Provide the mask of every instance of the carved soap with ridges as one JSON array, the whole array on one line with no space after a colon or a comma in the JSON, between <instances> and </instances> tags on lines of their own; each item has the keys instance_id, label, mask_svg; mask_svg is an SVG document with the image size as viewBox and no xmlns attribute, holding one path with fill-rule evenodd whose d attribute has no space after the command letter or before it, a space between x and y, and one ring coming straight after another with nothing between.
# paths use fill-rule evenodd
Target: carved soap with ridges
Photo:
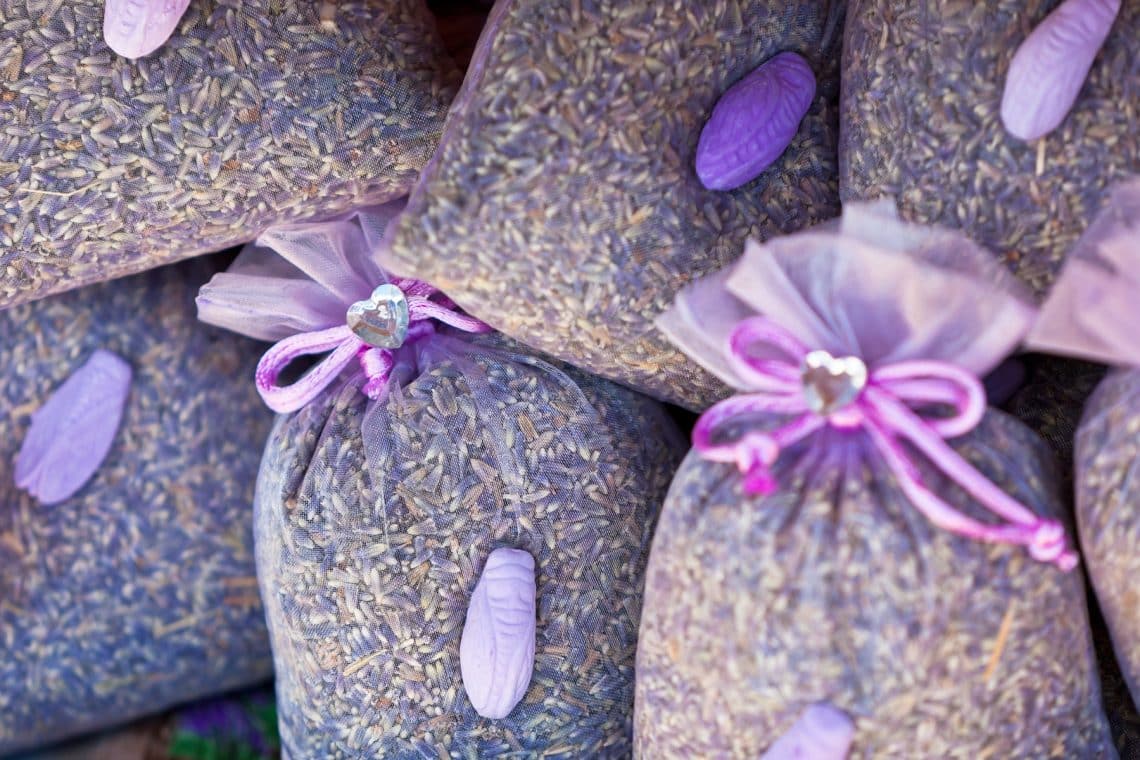
<instances>
[{"instance_id":1,"label":"carved soap with ridges","mask_svg":"<svg viewBox=\"0 0 1140 760\"><path fill-rule=\"evenodd\" d=\"M728 89L717 103L701 134L696 153L696 173L705 187L712 190L732 190L753 180L780 157L791 143L815 96L816 79L806 60L796 53L784 52L773 57Z\"/></svg>"},{"instance_id":2,"label":"carved soap with ridges","mask_svg":"<svg viewBox=\"0 0 1140 760\"><path fill-rule=\"evenodd\" d=\"M460 667L464 687L476 711L485 718L504 719L525 695L533 672L536 624L536 588L534 559L527 551L501 547L491 553L470 601L460 644Z\"/></svg>"}]
</instances>

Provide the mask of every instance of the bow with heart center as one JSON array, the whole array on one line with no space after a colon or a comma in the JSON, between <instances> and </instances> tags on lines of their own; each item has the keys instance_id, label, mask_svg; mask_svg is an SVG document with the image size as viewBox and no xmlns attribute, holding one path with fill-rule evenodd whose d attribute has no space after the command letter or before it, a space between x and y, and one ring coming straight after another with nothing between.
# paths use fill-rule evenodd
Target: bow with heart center
<instances>
[{"instance_id":1,"label":"bow with heart center","mask_svg":"<svg viewBox=\"0 0 1140 760\"><path fill-rule=\"evenodd\" d=\"M694 449L706 460L735 464L743 475L746 492L765 495L777 487L771 469L784 449L826 427L865 431L911 502L937 527L977 540L1025 546L1034 558L1070 571L1076 565L1078 556L1067 547L1064 529L1058 521L1042 519L996 486L944 442L976 428L986 411L985 391L977 378L961 368L945 362L927 360L905 361L869 370L859 356L835 357L825 351L811 351L786 329L764 316L743 320L730 335L728 357L738 374L747 380L752 391L718 403L702 414L693 431ZM903 442L907 442L1006 524L984 523L961 513L925 486ZM758 415L792 419L771 431L748 430L729 441L720 441L726 428L744 426ZM755 349L763 346L789 359L759 358ZM932 407L949 408L950 416L933 416L925 412Z\"/></svg>"},{"instance_id":2,"label":"bow with heart center","mask_svg":"<svg viewBox=\"0 0 1140 760\"><path fill-rule=\"evenodd\" d=\"M460 313L454 303L432 286L416 280L403 279L380 285L367 300L354 303L347 308L345 324L322 330L294 335L279 342L269 349L259 362L256 373L257 389L266 404L275 412L286 413L298 410L314 398L356 358L368 379L361 390L370 398L377 399L385 393L395 362L394 351L434 333L433 320L470 333L489 333L492 328L479 320ZM285 387L276 384L281 373L296 357L332 352L296 383Z\"/></svg>"}]
</instances>

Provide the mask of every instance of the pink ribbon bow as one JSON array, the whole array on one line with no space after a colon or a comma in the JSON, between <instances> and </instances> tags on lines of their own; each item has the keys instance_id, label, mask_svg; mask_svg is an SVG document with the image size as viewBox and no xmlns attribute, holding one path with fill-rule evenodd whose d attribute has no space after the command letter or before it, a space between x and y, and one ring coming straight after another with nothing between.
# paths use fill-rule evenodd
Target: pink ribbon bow
<instances>
[{"instance_id":1,"label":"pink ribbon bow","mask_svg":"<svg viewBox=\"0 0 1140 760\"><path fill-rule=\"evenodd\" d=\"M769 493L777 486L770 470L782 450L826 426L849 430L861 427L870 437L910 501L937 527L977 540L1026 546L1033 559L1049 562L1066 571L1076 567L1078 556L1067 547L1064 529L1058 521L1042 519L1000 489L951 449L942 439L963 435L976 427L987 410L983 385L967 371L946 362L924 360L899 362L869 371L865 385L847 405L821 414L813 411L805 395L804 366L810 350L784 328L763 316L748 318L736 326L729 339L729 359L743 378L747 378L754 392L738 395L714 405L699 418L693 433L694 449L706 460L736 464L743 476L746 492L756 494ZM997 525L980 522L962 514L927 488L902 443L906 441L990 511L1009 522ZM748 431L732 442L713 443L713 432L727 421L758 414L793 416L792 421L770 432ZM758 358L747 349L764 343L791 357L792 362ZM915 409L934 404L950 406L954 413L948 417L925 417Z\"/></svg>"},{"instance_id":2,"label":"pink ribbon bow","mask_svg":"<svg viewBox=\"0 0 1140 760\"><path fill-rule=\"evenodd\" d=\"M371 399L380 398L386 391L390 374L395 365L394 349L377 348L364 342L346 324L328 329L295 335L278 342L265 353L257 366L256 381L258 392L269 408L278 413L297 411L314 398L354 360L358 359L368 380L361 390ZM432 286L416 280L403 279L392 281L405 295L408 306L408 333L403 345L407 345L433 333L435 329L431 319L471 333L491 332L492 328L481 321L458 312L454 303ZM288 386L277 386L279 375L292 361L301 356L328 352L332 353L297 382Z\"/></svg>"}]
</instances>

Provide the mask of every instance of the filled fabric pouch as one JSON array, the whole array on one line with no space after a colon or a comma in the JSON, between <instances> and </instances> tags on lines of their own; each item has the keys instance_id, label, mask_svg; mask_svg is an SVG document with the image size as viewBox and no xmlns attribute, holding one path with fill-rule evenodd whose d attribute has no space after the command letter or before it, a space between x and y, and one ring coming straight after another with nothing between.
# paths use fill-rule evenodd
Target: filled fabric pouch
<instances>
[{"instance_id":1,"label":"filled fabric pouch","mask_svg":"<svg viewBox=\"0 0 1140 760\"><path fill-rule=\"evenodd\" d=\"M1034 350L1095 361L1115 366L1088 401L1076 435L1074 477L1077 519L1082 551L1098 601L1108 625L1118 662L1134 699L1140 694L1140 611L1135 592L1140 563L1134 556L1140 536L1140 489L1133 475L1140 452L1140 343L1137 339L1136 303L1140 297L1140 277L1135 272L1140 263L1140 177L1117 184L1103 209L1075 247L1027 342Z\"/></svg>"},{"instance_id":2,"label":"filled fabric pouch","mask_svg":"<svg viewBox=\"0 0 1140 760\"><path fill-rule=\"evenodd\" d=\"M459 305L507 335L549 355L654 396L701 410L729 391L665 340L653 323L687 282L722 267L737 256L746 237L790 233L838 213L836 154L841 3L820 0L683 3L618 0L583 4L574 0L499 0L493 8L436 153L413 194L385 263L390 272L420 276L446 291ZM772 146L775 132L782 138L766 169L735 189L708 189L698 174L698 142L722 95L739 86L736 108L717 122L727 137L717 141L729 158L744 160ZM744 81L765 64L771 67L758 83ZM795 67L780 66L778 56L797 55Z\"/></svg>"},{"instance_id":3,"label":"filled fabric pouch","mask_svg":"<svg viewBox=\"0 0 1140 760\"><path fill-rule=\"evenodd\" d=\"M375 263L399 203L334 222L273 228L201 292L201 318L253 335L280 339L258 367L258 383L266 402L281 413L265 450L256 496L257 563L273 645L283 751L289 758L451 756L483 758L551 754L597 758L629 757L632 737L633 671L645 563L658 509L684 446L661 405L624 388L529 354L457 310L447 298L422 282L391 278ZM297 356L331 352L292 386L278 385L278 372Z\"/></svg>"},{"instance_id":4,"label":"filled fabric pouch","mask_svg":"<svg viewBox=\"0 0 1140 760\"><path fill-rule=\"evenodd\" d=\"M270 647L255 577L252 520L254 486L262 447L272 419L244 378L253 372L261 346L197 322L192 293L221 266L216 260L204 258L0 312L0 573L0 755L161 712L175 704L268 680L272 672Z\"/></svg>"},{"instance_id":5,"label":"filled fabric pouch","mask_svg":"<svg viewBox=\"0 0 1140 760\"><path fill-rule=\"evenodd\" d=\"M0 308L246 242L274 223L332 216L364 204L404 196L433 152L459 79L422 0L367 0L339 3L316 0L254 0L235 4L206 0L191 2L165 45L136 61L118 56L104 43L104 2L144 7L142 0L0 0L0 251Z\"/></svg>"},{"instance_id":6,"label":"filled fabric pouch","mask_svg":"<svg viewBox=\"0 0 1140 760\"><path fill-rule=\"evenodd\" d=\"M661 326L679 346L740 392L706 411L693 430L694 446L673 481L651 549L637 661L635 752L642 757L836 758L935 757L1116 757L1102 710L1082 581L1061 518L1062 503L1049 450L1027 428L1001 412L988 409L980 380L1018 344L1036 316L1028 294L983 251L957 232L900 223L892 206L851 203L838 223L748 247L739 263L684 290Z\"/></svg>"}]
</instances>

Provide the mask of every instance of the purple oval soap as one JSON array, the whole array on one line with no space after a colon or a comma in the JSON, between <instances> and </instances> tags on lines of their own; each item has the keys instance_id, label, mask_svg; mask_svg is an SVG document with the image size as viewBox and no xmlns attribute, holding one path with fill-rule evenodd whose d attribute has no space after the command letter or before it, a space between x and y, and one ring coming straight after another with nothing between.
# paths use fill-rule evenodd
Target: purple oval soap
<instances>
[{"instance_id":1,"label":"purple oval soap","mask_svg":"<svg viewBox=\"0 0 1140 760\"><path fill-rule=\"evenodd\" d=\"M816 86L815 77L806 60L796 53L784 52L773 57L732 86L719 100L701 134L696 153L696 173L705 187L714 190L732 190L754 179L786 150L796 133L814 98Z\"/></svg>"},{"instance_id":2,"label":"purple oval soap","mask_svg":"<svg viewBox=\"0 0 1140 760\"><path fill-rule=\"evenodd\" d=\"M1067 0L1042 21L1019 47L1010 64L1001 105L1001 117L1006 130L1015 137L1027 141L1034 140L1053 130L1062 122L1075 101L1099 50L1104 43L1120 7L1120 0Z\"/></svg>"},{"instance_id":3,"label":"purple oval soap","mask_svg":"<svg viewBox=\"0 0 1140 760\"><path fill-rule=\"evenodd\" d=\"M85 364L73 373L33 415L31 425L15 462L14 478L17 486L29 492L43 504L50 505L64 501L79 491L96 472L110 451L121 421L132 379L132 371L125 361L109 351L97 349Z\"/></svg>"}]
</instances>

